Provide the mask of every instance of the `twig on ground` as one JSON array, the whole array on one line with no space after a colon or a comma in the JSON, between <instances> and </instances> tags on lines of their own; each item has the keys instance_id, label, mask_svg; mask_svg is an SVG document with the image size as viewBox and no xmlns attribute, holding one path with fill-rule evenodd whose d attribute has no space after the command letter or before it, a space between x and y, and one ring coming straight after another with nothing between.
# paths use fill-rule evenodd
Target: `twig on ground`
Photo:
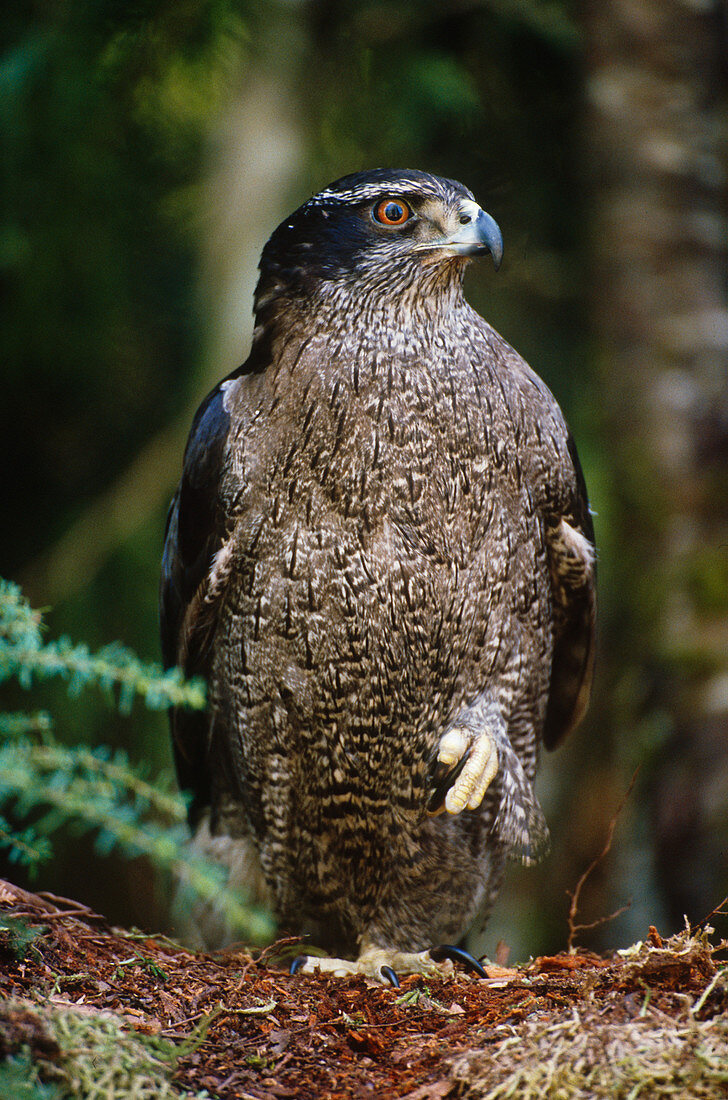
<instances>
[{"instance_id":1,"label":"twig on ground","mask_svg":"<svg viewBox=\"0 0 728 1100\"><path fill-rule=\"evenodd\" d=\"M692 927L695 929L703 927L709 924L715 916L728 916L728 896L726 896L718 903L708 915L695 923Z\"/></svg>"}]
</instances>

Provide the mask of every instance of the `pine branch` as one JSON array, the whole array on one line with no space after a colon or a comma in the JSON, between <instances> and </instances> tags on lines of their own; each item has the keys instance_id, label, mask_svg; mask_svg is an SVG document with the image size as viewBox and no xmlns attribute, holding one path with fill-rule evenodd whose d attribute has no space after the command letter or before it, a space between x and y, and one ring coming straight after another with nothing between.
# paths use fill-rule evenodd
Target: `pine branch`
<instances>
[{"instance_id":1,"label":"pine branch","mask_svg":"<svg viewBox=\"0 0 728 1100\"><path fill-rule=\"evenodd\" d=\"M31 875L35 874L39 864L46 861L51 857L52 851L50 843L46 837L38 837L32 827L20 832L12 828L4 817L0 816L0 849L6 850L9 862L21 865L30 871Z\"/></svg>"},{"instance_id":2,"label":"pine branch","mask_svg":"<svg viewBox=\"0 0 728 1100\"><path fill-rule=\"evenodd\" d=\"M42 710L29 714L18 712L10 712L0 713L0 737L9 738L16 738L30 734L37 734L43 737L52 732L52 720L50 715Z\"/></svg>"},{"instance_id":3,"label":"pine branch","mask_svg":"<svg viewBox=\"0 0 728 1100\"><path fill-rule=\"evenodd\" d=\"M42 617L40 612L32 610L16 584L0 579L0 683L14 676L28 690L35 680L59 677L68 680L69 693L74 696L86 687L95 684L108 693L118 690L118 704L121 711L127 713L131 708L135 695L139 695L149 709L162 710L170 706L185 706L200 710L205 704L205 685L201 679L185 681L179 669L162 670L158 664L143 664L133 652L117 643L107 645L94 654L83 644L73 645L67 637L45 643L42 636Z\"/></svg>"},{"instance_id":4,"label":"pine branch","mask_svg":"<svg viewBox=\"0 0 728 1100\"><path fill-rule=\"evenodd\" d=\"M189 848L185 801L181 795L172 793L164 783L147 779L140 768L131 765L125 753L104 748L66 747L53 739L51 716L41 712L0 714L0 732L6 740L0 747L0 807L11 805L13 818L30 817L33 824L21 832L0 816L0 849L7 849L10 860L34 869L51 855L51 838L62 829L93 833L96 849L104 855L116 850L129 858L143 857L188 885L199 897L213 903L241 936L259 943L271 939L274 926L266 911L247 905L245 898L226 887L224 868L193 853ZM126 712L138 695L151 710L183 705L201 709L205 704L205 686L201 680L185 682L179 669L164 672L158 665L141 663L133 652L116 643L94 652L65 638L55 641L44 640L42 614L31 608L18 586L0 579L0 683L13 677L29 689L39 680L59 677L67 681L71 695L96 684Z\"/></svg>"},{"instance_id":5,"label":"pine branch","mask_svg":"<svg viewBox=\"0 0 728 1100\"><path fill-rule=\"evenodd\" d=\"M162 792L141 778L124 763L121 753L109 762L86 750L73 750L57 745L38 745L23 740L0 748L0 804L12 801L22 816L44 812L33 824L33 836L50 837L67 825L81 832L94 832L96 847L104 856L117 849L128 858L146 857L157 866L177 876L205 900L213 901L240 935L255 942L267 942L273 934L273 923L265 911L248 905L242 897L225 887L225 869L192 854L187 843L186 808L182 796ZM146 816L151 809L172 819L172 823Z\"/></svg>"}]
</instances>

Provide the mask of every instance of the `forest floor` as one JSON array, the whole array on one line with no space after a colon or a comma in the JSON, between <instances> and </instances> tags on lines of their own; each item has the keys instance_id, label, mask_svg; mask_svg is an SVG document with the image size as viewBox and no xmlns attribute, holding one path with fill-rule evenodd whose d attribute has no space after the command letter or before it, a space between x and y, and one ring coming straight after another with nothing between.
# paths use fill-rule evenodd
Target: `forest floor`
<instances>
[{"instance_id":1,"label":"forest floor","mask_svg":"<svg viewBox=\"0 0 728 1100\"><path fill-rule=\"evenodd\" d=\"M399 991L361 978L289 977L283 959L293 944L284 941L254 958L247 952L191 953L166 938L117 929L81 905L49 895L33 895L0 880L0 1100L209 1097L218 1100L387 1097L412 1100L630 1097L718 1098L728 1096L728 972L725 944L716 944L707 923L664 941L653 927L643 942L607 958L579 952L538 958L520 967L488 966L486 980L455 970L445 978L402 977Z\"/></svg>"}]
</instances>

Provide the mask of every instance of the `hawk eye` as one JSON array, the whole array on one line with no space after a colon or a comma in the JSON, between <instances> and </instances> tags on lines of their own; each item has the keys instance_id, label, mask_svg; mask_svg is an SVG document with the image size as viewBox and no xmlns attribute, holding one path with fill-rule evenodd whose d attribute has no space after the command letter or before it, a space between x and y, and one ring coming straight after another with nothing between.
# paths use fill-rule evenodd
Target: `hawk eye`
<instances>
[{"instance_id":1,"label":"hawk eye","mask_svg":"<svg viewBox=\"0 0 728 1100\"><path fill-rule=\"evenodd\" d=\"M400 199L394 199L390 198L380 201L373 209L372 214L375 221L387 226L397 226L402 225L409 220L413 213L411 208L407 203Z\"/></svg>"}]
</instances>

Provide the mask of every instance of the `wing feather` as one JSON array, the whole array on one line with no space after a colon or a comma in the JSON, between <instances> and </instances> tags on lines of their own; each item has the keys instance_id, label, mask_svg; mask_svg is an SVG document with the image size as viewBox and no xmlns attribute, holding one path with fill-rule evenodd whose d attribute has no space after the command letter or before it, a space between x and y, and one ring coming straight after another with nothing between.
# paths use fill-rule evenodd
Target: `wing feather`
<instances>
[{"instance_id":1,"label":"wing feather","mask_svg":"<svg viewBox=\"0 0 728 1100\"><path fill-rule=\"evenodd\" d=\"M208 395L195 416L186 448L181 480L170 507L166 529L160 588L160 622L163 659L166 667L179 665L187 675L209 676L211 651L216 625L219 600L224 590L224 582L219 570L215 571L225 539L225 520L219 494L231 421L225 406L225 384L221 383ZM210 779L208 761L211 722L209 713L171 708L170 721L179 786L193 794L190 815L193 820L210 799Z\"/></svg>"},{"instance_id":2,"label":"wing feather","mask_svg":"<svg viewBox=\"0 0 728 1100\"><path fill-rule=\"evenodd\" d=\"M574 488L567 515L555 515L547 528L548 555L551 573L554 623L554 647L549 697L543 735L544 744L550 749L556 747L581 721L588 707L594 667L596 625L596 556L593 527L584 478L574 442L570 434L567 439L568 454L573 468Z\"/></svg>"}]
</instances>

